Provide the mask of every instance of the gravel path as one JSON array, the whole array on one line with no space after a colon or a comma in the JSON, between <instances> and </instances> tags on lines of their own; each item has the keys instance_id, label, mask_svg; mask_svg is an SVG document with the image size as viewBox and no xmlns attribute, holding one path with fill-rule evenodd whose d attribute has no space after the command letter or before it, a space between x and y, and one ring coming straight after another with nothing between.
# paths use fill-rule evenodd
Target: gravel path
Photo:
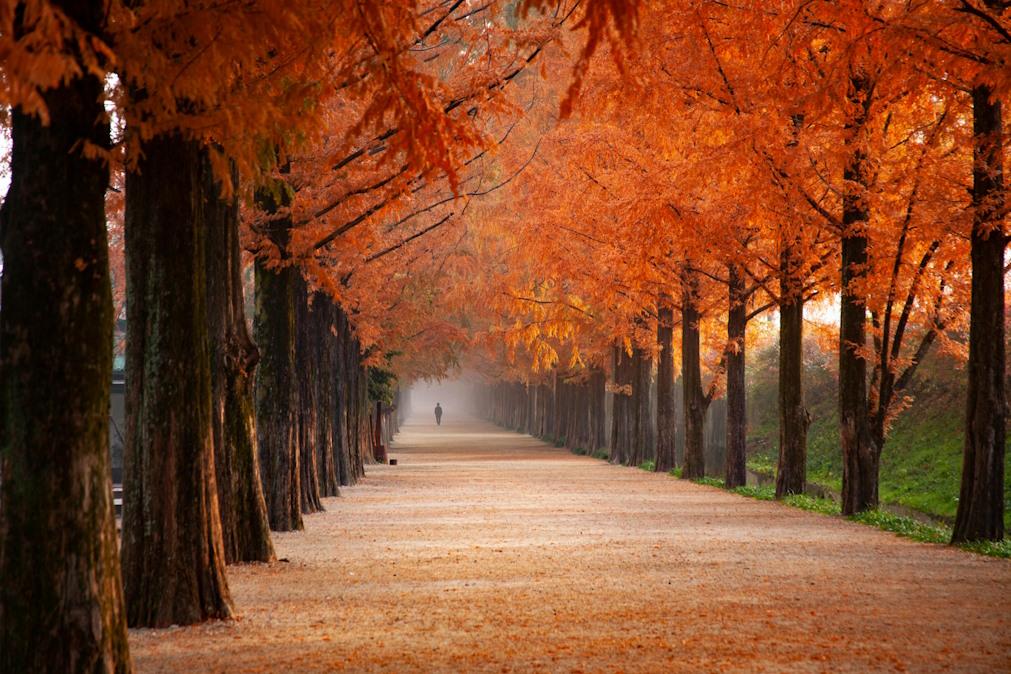
<instances>
[{"instance_id":1,"label":"gravel path","mask_svg":"<svg viewBox=\"0 0 1011 674\"><path fill-rule=\"evenodd\" d=\"M1011 671L1011 563L908 540L864 526L583 457L480 422L407 425L391 452L400 465L369 467L365 482L324 503L327 512L307 517L305 533L275 535L278 556L290 561L230 568L229 579L239 619L184 628L131 631L131 651L139 671L199 672L418 671L668 672L673 671Z\"/></svg>"}]
</instances>

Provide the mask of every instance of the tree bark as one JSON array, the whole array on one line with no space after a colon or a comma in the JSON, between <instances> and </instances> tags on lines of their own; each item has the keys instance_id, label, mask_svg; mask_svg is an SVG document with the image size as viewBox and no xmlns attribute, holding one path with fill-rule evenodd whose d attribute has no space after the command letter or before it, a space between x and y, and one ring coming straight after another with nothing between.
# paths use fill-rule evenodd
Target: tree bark
<instances>
[{"instance_id":1,"label":"tree bark","mask_svg":"<svg viewBox=\"0 0 1011 674\"><path fill-rule=\"evenodd\" d=\"M674 400L673 319L673 310L668 302L661 301L658 311L657 337L660 350L659 355L657 382L657 437L655 471L666 473L675 468L675 440L676 418Z\"/></svg>"},{"instance_id":2,"label":"tree bark","mask_svg":"<svg viewBox=\"0 0 1011 674\"><path fill-rule=\"evenodd\" d=\"M350 436L349 430L351 397L348 353L350 337L348 321L345 313L337 306L337 331L339 338L337 349L337 368L335 390L337 395L338 415L336 420L337 428L337 442L335 449L339 486L353 485L355 481L351 465Z\"/></svg>"},{"instance_id":3,"label":"tree bark","mask_svg":"<svg viewBox=\"0 0 1011 674\"><path fill-rule=\"evenodd\" d=\"M878 504L878 479L880 451L871 434L867 393L866 360L860 352L866 345L866 308L861 285L865 281L868 259L866 230L869 219L869 206L866 200L866 188L868 181L867 155L863 139L873 87L869 78L860 72L850 76L849 103L856 113L847 125L848 162L844 170L843 223L841 266L839 373L840 438L843 458L842 497L842 513L848 515L875 508Z\"/></svg>"},{"instance_id":4,"label":"tree bark","mask_svg":"<svg viewBox=\"0 0 1011 674\"><path fill-rule=\"evenodd\" d=\"M651 397L652 371L652 359L647 349L637 348L635 352L636 366L635 370L636 406L635 410L636 418L635 455L630 464L636 466L641 465L643 462L654 458L655 438L653 433Z\"/></svg>"},{"instance_id":5,"label":"tree bark","mask_svg":"<svg viewBox=\"0 0 1011 674\"><path fill-rule=\"evenodd\" d=\"M631 368L633 358L624 350L623 346L616 346L614 352L615 383L620 389L613 394L613 418L611 451L609 459L612 463L623 465L627 463L631 453L631 440L634 432L633 407L631 394L624 392L634 385Z\"/></svg>"},{"instance_id":6,"label":"tree bark","mask_svg":"<svg viewBox=\"0 0 1011 674\"><path fill-rule=\"evenodd\" d=\"M736 265L729 265L728 270L728 300L729 304L727 325L728 339L728 349L726 356L727 389L726 393L727 407L725 470L725 487L732 488L746 485L746 391L745 380L747 305L745 279Z\"/></svg>"},{"instance_id":7,"label":"tree bark","mask_svg":"<svg viewBox=\"0 0 1011 674\"><path fill-rule=\"evenodd\" d=\"M308 285L302 274L297 274L295 282L296 345L296 364L295 368L298 391L298 403L296 414L298 426L300 505L303 515L322 511L316 445L321 410L317 393L317 383L321 376L319 351L324 321L320 320L320 308L314 304L310 307Z\"/></svg>"},{"instance_id":8,"label":"tree bark","mask_svg":"<svg viewBox=\"0 0 1011 674\"><path fill-rule=\"evenodd\" d=\"M314 307L319 313L319 332L318 375L314 382L320 413L317 429L316 447L321 497L339 496L339 481L336 455L339 445L338 399L339 389L339 364L338 360L339 346L339 335L336 306L330 297L319 291L315 298ZM403 391L397 389L397 407L395 419L398 427L402 418L404 403Z\"/></svg>"},{"instance_id":9,"label":"tree bark","mask_svg":"<svg viewBox=\"0 0 1011 674\"><path fill-rule=\"evenodd\" d=\"M972 269L966 426L960 495L952 541L1001 540L1004 535L1004 470L1006 426L1004 256L1006 241L1003 221L1006 198L1003 176L1003 143L1001 102L993 99L991 87L980 85L973 89L974 168L973 173L973 229L971 237L971 259Z\"/></svg>"},{"instance_id":10,"label":"tree bark","mask_svg":"<svg viewBox=\"0 0 1011 674\"><path fill-rule=\"evenodd\" d=\"M224 570L225 560L215 474L205 269L206 222L202 218L203 182L201 172L203 149L175 132L146 141L137 170L127 174L125 229L127 282L126 435L124 462L123 565L128 624L155 627L190 624L232 615L231 601Z\"/></svg>"},{"instance_id":11,"label":"tree bark","mask_svg":"<svg viewBox=\"0 0 1011 674\"><path fill-rule=\"evenodd\" d=\"M112 497L108 426L113 320L104 200L109 175L105 162L82 157L79 143L85 139L99 147L109 147L109 130L102 105L102 82L93 75L74 78L42 94L51 122L47 125L15 108L12 112L11 184L0 212L0 245L4 260L0 324L0 444L0 672L131 671ZM101 2L54 2L83 30L96 32L103 18Z\"/></svg>"},{"instance_id":12,"label":"tree bark","mask_svg":"<svg viewBox=\"0 0 1011 674\"><path fill-rule=\"evenodd\" d=\"M599 368L593 370L590 380L591 395L589 417L591 441L588 449L592 452L597 452L606 446L605 424L606 378L605 372Z\"/></svg>"},{"instance_id":13,"label":"tree bark","mask_svg":"<svg viewBox=\"0 0 1011 674\"><path fill-rule=\"evenodd\" d=\"M685 270L683 279L682 316L682 368L684 391L684 435L685 439L683 479L697 479L705 476L704 421L709 402L702 389L700 339L700 325L701 315L697 307L698 283L691 272Z\"/></svg>"},{"instance_id":14,"label":"tree bark","mask_svg":"<svg viewBox=\"0 0 1011 674\"><path fill-rule=\"evenodd\" d=\"M203 217L207 224L205 275L212 389L212 433L215 450L215 472L226 562L272 561L274 557L261 481L257 450L252 381L259 354L248 333L244 312L242 268L239 240L238 197L225 201L215 183L209 161L205 157L202 163Z\"/></svg>"},{"instance_id":15,"label":"tree bark","mask_svg":"<svg viewBox=\"0 0 1011 674\"><path fill-rule=\"evenodd\" d=\"M295 295L300 273L296 267L286 264L277 269L268 269L263 260L257 259L255 265L255 304L254 337L262 355L256 374L255 398L257 431L262 481L270 528L275 531L302 530L297 407L298 385L296 375L296 318ZM270 222L269 236L285 257L290 234L291 218L283 217ZM288 204L282 185L280 199L263 191L258 196L268 210L275 210Z\"/></svg>"},{"instance_id":16,"label":"tree bark","mask_svg":"<svg viewBox=\"0 0 1011 674\"><path fill-rule=\"evenodd\" d=\"M803 301L799 284L794 278L793 267L796 262L791 245L786 245L781 256L780 287L779 378L779 452L776 480L776 497L781 498L787 495L804 493L806 480L806 438L810 419L804 404L802 377L803 359Z\"/></svg>"}]
</instances>

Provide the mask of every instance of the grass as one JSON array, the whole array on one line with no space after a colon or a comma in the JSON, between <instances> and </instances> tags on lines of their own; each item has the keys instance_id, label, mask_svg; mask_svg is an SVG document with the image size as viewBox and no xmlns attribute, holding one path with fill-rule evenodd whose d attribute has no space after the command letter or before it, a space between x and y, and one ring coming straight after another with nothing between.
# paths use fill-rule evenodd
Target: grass
<instances>
[{"instance_id":1,"label":"grass","mask_svg":"<svg viewBox=\"0 0 1011 674\"><path fill-rule=\"evenodd\" d=\"M820 513L828 515L840 515L840 507L838 503L830 499L817 498L804 494L788 495L783 501L790 505L807 511Z\"/></svg>"},{"instance_id":2,"label":"grass","mask_svg":"<svg viewBox=\"0 0 1011 674\"><path fill-rule=\"evenodd\" d=\"M1011 539L1007 538L1000 542L984 541L961 544L959 547L969 551L988 556L1004 558L1011 558Z\"/></svg>"},{"instance_id":3,"label":"grass","mask_svg":"<svg viewBox=\"0 0 1011 674\"><path fill-rule=\"evenodd\" d=\"M947 544L951 541L952 529L944 524L929 524L910 518L879 510L874 510L847 517L851 521L870 526L921 542L940 544ZM792 507L829 516L840 516L840 505L834 500L814 497L807 495L789 495L780 502ZM1011 537L999 542L986 541L962 544L956 547L975 553L1000 558L1011 558ZM775 501L775 488L769 484L765 486L744 486L728 490L739 495L760 500ZM723 488L724 484L721 479L707 477L693 481L710 487Z\"/></svg>"},{"instance_id":4,"label":"grass","mask_svg":"<svg viewBox=\"0 0 1011 674\"><path fill-rule=\"evenodd\" d=\"M879 491L881 502L901 505L947 521L953 521L957 510L960 486L964 421L965 373L949 356L933 352L921 365L910 391L911 407L899 414L889 432L881 456ZM807 477L809 482L841 492L842 464L839 437L837 403L838 391L834 373L833 355L806 353L804 377L807 404L812 420L808 433ZM775 349L756 354L749 385L750 417L749 446L755 449L748 458L748 467L756 473L774 475L778 449L778 422L776 410ZM1011 531L1011 479L1005 482L1005 525ZM1011 450L1005 456L1005 474L1011 475Z\"/></svg>"},{"instance_id":5,"label":"grass","mask_svg":"<svg viewBox=\"0 0 1011 674\"><path fill-rule=\"evenodd\" d=\"M731 491L740 495L761 500L765 500L770 501L775 499L775 489L771 486L742 486L736 488Z\"/></svg>"},{"instance_id":6,"label":"grass","mask_svg":"<svg viewBox=\"0 0 1011 674\"><path fill-rule=\"evenodd\" d=\"M935 543L946 543L950 541L951 530L940 526L930 525L908 518L877 510L873 510L853 515L849 519L922 542Z\"/></svg>"},{"instance_id":7,"label":"grass","mask_svg":"<svg viewBox=\"0 0 1011 674\"><path fill-rule=\"evenodd\" d=\"M593 458L603 460L609 460L610 456L608 450L602 449L593 452L581 447L570 448L570 451L574 454L581 456L590 456ZM561 447L565 443L562 440L563 444L554 443L556 447Z\"/></svg>"}]
</instances>

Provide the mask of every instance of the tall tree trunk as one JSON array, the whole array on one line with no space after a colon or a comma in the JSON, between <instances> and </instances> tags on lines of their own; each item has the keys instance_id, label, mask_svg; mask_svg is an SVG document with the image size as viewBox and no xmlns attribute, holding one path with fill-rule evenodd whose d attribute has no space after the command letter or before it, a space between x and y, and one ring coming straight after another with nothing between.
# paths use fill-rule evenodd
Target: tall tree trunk
<instances>
[{"instance_id":1,"label":"tall tree trunk","mask_svg":"<svg viewBox=\"0 0 1011 674\"><path fill-rule=\"evenodd\" d=\"M684 391L684 435L685 439L683 479L697 479L705 476L704 420L709 402L702 389L700 339L700 325L701 315L696 305L698 285L693 273L685 270L683 283L682 312L682 367Z\"/></svg>"},{"instance_id":2,"label":"tall tree trunk","mask_svg":"<svg viewBox=\"0 0 1011 674\"><path fill-rule=\"evenodd\" d=\"M635 451L636 455L632 465L638 466L646 461L654 458L655 439L653 433L653 427L651 399L652 369L652 360L648 351L637 347L636 352L637 365L635 386L637 391Z\"/></svg>"},{"instance_id":3,"label":"tall tree trunk","mask_svg":"<svg viewBox=\"0 0 1011 674\"><path fill-rule=\"evenodd\" d=\"M726 361L727 389L726 393L727 407L725 472L725 486L732 489L746 484L746 390L745 381L747 304L745 280L737 265L729 265L728 270L729 287L728 296L729 305L727 326L728 342Z\"/></svg>"},{"instance_id":4,"label":"tall tree trunk","mask_svg":"<svg viewBox=\"0 0 1011 674\"><path fill-rule=\"evenodd\" d=\"M797 261L791 244L783 248L781 256L780 284L779 379L779 452L776 480L776 497L781 498L787 495L804 493L806 480L806 439L810 418L805 407L802 380L803 358L803 300L799 281L795 280L794 267Z\"/></svg>"},{"instance_id":5,"label":"tall tree trunk","mask_svg":"<svg viewBox=\"0 0 1011 674\"><path fill-rule=\"evenodd\" d=\"M303 276L299 274L296 278L295 295L296 327L296 375L298 391L298 405L296 411L298 428L300 502L303 515L323 511L320 495L319 477L316 448L317 433L320 420L320 410L316 383L320 377L319 341L323 338L319 307L309 305L309 287Z\"/></svg>"},{"instance_id":6,"label":"tall tree trunk","mask_svg":"<svg viewBox=\"0 0 1011 674\"><path fill-rule=\"evenodd\" d=\"M971 239L971 257L972 269L966 426L960 495L952 541L1001 540L1004 534L1004 465L1006 432L1004 255L1006 242L1003 220L1006 197L1003 176L1003 143L1001 102L993 99L991 87L980 85L973 89L974 150L973 193L974 218Z\"/></svg>"},{"instance_id":7,"label":"tall tree trunk","mask_svg":"<svg viewBox=\"0 0 1011 674\"><path fill-rule=\"evenodd\" d=\"M662 300L658 309L657 337L660 350L657 379L657 437L655 471L667 473L675 467L675 438L676 420L674 400L673 311L668 301Z\"/></svg>"},{"instance_id":8,"label":"tall tree trunk","mask_svg":"<svg viewBox=\"0 0 1011 674\"><path fill-rule=\"evenodd\" d=\"M598 368L593 370L590 381L591 395L589 415L591 439L589 450L593 452L597 452L606 446L605 426L606 376L604 371Z\"/></svg>"},{"instance_id":9,"label":"tall tree trunk","mask_svg":"<svg viewBox=\"0 0 1011 674\"><path fill-rule=\"evenodd\" d=\"M638 418L638 430L636 437L638 460L634 465L638 466L645 461L656 460L656 438L653 431L653 407L652 403L653 383L653 360L649 352L644 349L639 349L639 363L638 378L636 385L639 389L639 406L635 413Z\"/></svg>"},{"instance_id":10,"label":"tall tree trunk","mask_svg":"<svg viewBox=\"0 0 1011 674\"><path fill-rule=\"evenodd\" d=\"M869 206L866 199L868 172L864 135L873 87L868 75L857 73L851 75L848 101L856 113L847 124L848 161L844 170L843 225L841 265L839 380L840 436L843 459L842 494L842 513L848 515L875 508L878 504L878 479L880 450L872 438L867 397L866 361L860 352L866 345L866 310L864 297L868 258L867 226L869 219Z\"/></svg>"},{"instance_id":11,"label":"tall tree trunk","mask_svg":"<svg viewBox=\"0 0 1011 674\"><path fill-rule=\"evenodd\" d=\"M146 141L137 170L127 174L125 229L127 284L126 415L127 423L124 469L123 562L128 624L156 627L197 623L212 618L227 618L233 612L224 570L225 560L215 474L205 269L206 222L202 218L202 154L199 145L174 133Z\"/></svg>"},{"instance_id":12,"label":"tall tree trunk","mask_svg":"<svg viewBox=\"0 0 1011 674\"><path fill-rule=\"evenodd\" d=\"M629 455L632 430L631 397L629 389L633 386L630 377L630 368L631 358L621 345L614 347L614 365L616 390L613 396L613 414L612 437L610 459L612 463L622 465L626 463Z\"/></svg>"},{"instance_id":13,"label":"tall tree trunk","mask_svg":"<svg viewBox=\"0 0 1011 674\"><path fill-rule=\"evenodd\" d=\"M356 341L356 354L358 365L357 371L358 401L357 407L358 411L358 425L359 433L356 448L356 457L353 466L356 471L356 481L364 477L364 466L366 461L370 462L374 460L371 448L369 418L371 408L368 397L367 386L369 375L368 368L361 365L361 357L360 342Z\"/></svg>"},{"instance_id":14,"label":"tall tree trunk","mask_svg":"<svg viewBox=\"0 0 1011 674\"><path fill-rule=\"evenodd\" d=\"M257 429L261 474L270 528L275 531L302 530L297 405L298 383L296 373L296 315L295 296L300 273L296 267L286 264L276 269L268 269L263 260L257 259L255 265L255 304L254 337L260 351L261 359L256 372L255 400ZM269 236L285 257L292 222L286 217L271 221ZM257 196L269 211L288 205L283 189L279 200L263 191Z\"/></svg>"},{"instance_id":15,"label":"tall tree trunk","mask_svg":"<svg viewBox=\"0 0 1011 674\"><path fill-rule=\"evenodd\" d=\"M315 298L314 307L319 313L319 329L318 374L314 382L320 413L317 429L316 446L321 497L339 496L339 482L336 453L339 447L338 398L339 385L338 378L339 366L337 360L339 344L336 307L331 298L319 291ZM394 419L397 429L402 418L404 402L404 392L397 388L397 409Z\"/></svg>"},{"instance_id":16,"label":"tall tree trunk","mask_svg":"<svg viewBox=\"0 0 1011 674\"><path fill-rule=\"evenodd\" d=\"M12 113L11 185L0 212L0 245L4 260L0 322L0 509L0 672L131 671L112 497L108 427L113 321L104 203L109 171L103 161L84 158L80 151L82 139L100 147L109 147L109 131L101 101L102 83L96 76L76 77L42 94L50 117L48 126L15 108ZM103 15L101 2L53 2L84 30L96 32Z\"/></svg>"},{"instance_id":17,"label":"tall tree trunk","mask_svg":"<svg viewBox=\"0 0 1011 674\"><path fill-rule=\"evenodd\" d=\"M242 269L239 241L238 199L223 200L216 185L209 161L206 157L202 163L203 215L207 228L205 275L212 389L212 434L215 450L215 468L224 550L226 562L271 561L274 557L262 488L257 450L252 385L252 378L259 354L248 333L244 312Z\"/></svg>"},{"instance_id":18,"label":"tall tree trunk","mask_svg":"<svg viewBox=\"0 0 1011 674\"><path fill-rule=\"evenodd\" d=\"M343 310L337 307L337 333L339 337L337 356L337 368L335 388L338 400L337 433L338 441L335 447L338 473L339 485L346 486L354 484L355 480L351 465L351 454L349 438L350 411L351 407L350 373L348 355L350 335L347 317Z\"/></svg>"},{"instance_id":19,"label":"tall tree trunk","mask_svg":"<svg viewBox=\"0 0 1011 674\"><path fill-rule=\"evenodd\" d=\"M629 378L632 390L629 402L630 428L630 441L626 449L625 460L625 465L636 466L642 462L643 444L646 432L643 426L643 417L641 413L643 398L648 395L648 391L644 391L642 385L642 370L644 366L642 354L642 350L638 347L634 347L629 363Z\"/></svg>"}]
</instances>

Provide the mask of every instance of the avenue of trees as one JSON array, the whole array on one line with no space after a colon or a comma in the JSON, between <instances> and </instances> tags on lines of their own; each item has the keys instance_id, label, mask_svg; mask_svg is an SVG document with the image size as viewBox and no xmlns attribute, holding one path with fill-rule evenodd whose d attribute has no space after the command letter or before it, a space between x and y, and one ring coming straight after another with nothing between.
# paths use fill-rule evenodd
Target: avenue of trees
<instances>
[{"instance_id":1,"label":"avenue of trees","mask_svg":"<svg viewBox=\"0 0 1011 674\"><path fill-rule=\"evenodd\" d=\"M844 513L876 507L879 463L893 419L914 403L904 394L927 352L942 347L967 359L966 442L955 541L999 539L1004 535L1006 193L1002 104L1011 89L1011 25L1002 0L894 2L635 0L406 0L360 3L260 0L0 0L0 105L9 139L9 188L0 213L0 671L131 671L127 627L180 625L233 616L226 566L274 559L270 531L297 531L326 498L361 479L379 435L388 438L397 396L390 372L403 384L470 365L494 381L487 404L500 422L591 450L610 447L612 460L636 465L650 453L660 471L675 466L674 434L682 434L685 478L705 474L703 420L714 399L728 399L726 483L744 482L746 357L751 320L775 310L779 317L780 448L777 495L804 490L807 415L801 381L806 306L818 301L836 311ZM117 534L111 488L108 425L114 320L127 318L123 529Z\"/></svg>"},{"instance_id":2,"label":"avenue of trees","mask_svg":"<svg viewBox=\"0 0 1011 674\"><path fill-rule=\"evenodd\" d=\"M1002 2L934 3L665 3L639 15L638 48L592 63L570 117L539 139L539 157L502 199L539 204L536 218L504 208L483 212L500 266L489 282L499 315L484 327L491 361L501 353L510 366L491 368L486 413L498 422L591 452L600 447L599 418L611 418L610 461L635 466L648 457L659 472L674 468L674 434L684 446L682 476L695 479L704 475L704 418L713 400L727 398L725 484L744 485L747 408L744 380L752 319L774 310L778 319L779 435L776 492L780 497L805 491L808 415L802 383L805 341L828 336L807 334L805 309L834 313L831 338L837 357L842 512L853 514L878 507L880 462L893 422L917 404L909 393L922 361L935 349L964 360L967 385L964 458L953 542L1003 539L1005 524L1005 303L1006 189L1003 173L1011 31ZM601 401L605 390L614 394L610 411Z\"/></svg>"}]
</instances>

